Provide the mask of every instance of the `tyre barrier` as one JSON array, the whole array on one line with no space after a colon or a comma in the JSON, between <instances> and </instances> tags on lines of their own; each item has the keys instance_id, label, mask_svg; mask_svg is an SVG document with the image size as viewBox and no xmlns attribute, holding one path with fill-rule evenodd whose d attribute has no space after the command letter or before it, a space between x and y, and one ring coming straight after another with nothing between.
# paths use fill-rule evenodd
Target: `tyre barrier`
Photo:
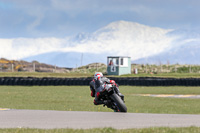
<instances>
[{"instance_id":1,"label":"tyre barrier","mask_svg":"<svg viewBox=\"0 0 200 133\"><path fill-rule=\"evenodd\" d=\"M92 79L92 77L84 78L60 78L46 77L42 78L28 77L0 77L0 85L19 86L73 86L79 85L84 86L89 86L89 84ZM120 85L139 86L200 86L200 78L179 78L181 79L173 78L159 78L139 77L140 78L132 77L123 78L113 77L107 77L112 80L113 80Z\"/></svg>"}]
</instances>

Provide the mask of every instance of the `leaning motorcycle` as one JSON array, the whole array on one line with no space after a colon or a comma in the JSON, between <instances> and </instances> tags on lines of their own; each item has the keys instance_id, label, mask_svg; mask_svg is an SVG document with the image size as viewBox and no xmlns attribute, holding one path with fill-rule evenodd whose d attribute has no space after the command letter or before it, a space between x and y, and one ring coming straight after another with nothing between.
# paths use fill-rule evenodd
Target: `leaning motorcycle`
<instances>
[{"instance_id":1,"label":"leaning motorcycle","mask_svg":"<svg viewBox=\"0 0 200 133\"><path fill-rule=\"evenodd\" d=\"M116 112L127 112L127 108L125 104L124 98L124 94L123 96L119 91L119 90L115 85L111 84L105 84L104 88L105 88L102 93L101 100L107 101L107 103L102 106L107 106L107 107L112 109Z\"/></svg>"}]
</instances>

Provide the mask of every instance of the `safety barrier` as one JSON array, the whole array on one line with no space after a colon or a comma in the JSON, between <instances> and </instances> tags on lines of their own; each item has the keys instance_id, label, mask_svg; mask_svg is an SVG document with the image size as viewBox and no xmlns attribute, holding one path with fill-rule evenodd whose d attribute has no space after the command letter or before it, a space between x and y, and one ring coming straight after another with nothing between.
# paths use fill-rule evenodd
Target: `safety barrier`
<instances>
[{"instance_id":1,"label":"safety barrier","mask_svg":"<svg viewBox=\"0 0 200 133\"><path fill-rule=\"evenodd\" d=\"M42 78L28 77L0 77L0 85L21 86L72 86L70 85L88 86L90 82L92 79L92 77L84 78L53 78L46 77ZM200 78L178 78L180 79L174 78L159 78L141 77L137 78L133 77L121 78L114 77L110 77L108 78L114 80L120 85L139 86L200 86Z\"/></svg>"},{"instance_id":2,"label":"safety barrier","mask_svg":"<svg viewBox=\"0 0 200 133\"><path fill-rule=\"evenodd\" d=\"M29 86L54 86L71 85L89 85L89 82L93 79L91 78L43 78L27 77L28 78L24 77L1 77L0 80L0 85L12 85Z\"/></svg>"}]
</instances>

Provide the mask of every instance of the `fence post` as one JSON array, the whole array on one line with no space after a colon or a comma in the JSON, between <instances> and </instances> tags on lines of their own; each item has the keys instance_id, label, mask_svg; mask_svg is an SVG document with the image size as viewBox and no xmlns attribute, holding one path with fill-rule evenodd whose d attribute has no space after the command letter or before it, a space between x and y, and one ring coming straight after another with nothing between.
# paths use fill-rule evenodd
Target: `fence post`
<instances>
[{"instance_id":1,"label":"fence post","mask_svg":"<svg viewBox=\"0 0 200 133\"><path fill-rule=\"evenodd\" d=\"M11 66L12 72L14 72L14 67L12 63Z\"/></svg>"},{"instance_id":2,"label":"fence post","mask_svg":"<svg viewBox=\"0 0 200 133\"><path fill-rule=\"evenodd\" d=\"M55 71L54 71L56 74L56 64L55 67Z\"/></svg>"},{"instance_id":3,"label":"fence post","mask_svg":"<svg viewBox=\"0 0 200 133\"><path fill-rule=\"evenodd\" d=\"M145 71L147 74L147 63L145 67Z\"/></svg>"},{"instance_id":4,"label":"fence post","mask_svg":"<svg viewBox=\"0 0 200 133\"><path fill-rule=\"evenodd\" d=\"M175 64L175 73L177 73L177 69Z\"/></svg>"},{"instance_id":5,"label":"fence post","mask_svg":"<svg viewBox=\"0 0 200 133\"><path fill-rule=\"evenodd\" d=\"M160 71L162 74L162 63L160 63Z\"/></svg>"},{"instance_id":6,"label":"fence post","mask_svg":"<svg viewBox=\"0 0 200 133\"><path fill-rule=\"evenodd\" d=\"M35 72L35 63L33 63L33 72Z\"/></svg>"}]
</instances>

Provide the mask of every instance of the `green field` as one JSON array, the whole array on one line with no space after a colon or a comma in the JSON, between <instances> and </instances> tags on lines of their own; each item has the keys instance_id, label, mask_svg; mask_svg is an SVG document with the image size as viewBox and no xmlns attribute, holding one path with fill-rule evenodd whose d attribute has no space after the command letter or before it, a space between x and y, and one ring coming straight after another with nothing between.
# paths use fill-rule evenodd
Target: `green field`
<instances>
[{"instance_id":1,"label":"green field","mask_svg":"<svg viewBox=\"0 0 200 133\"><path fill-rule=\"evenodd\" d=\"M78 77L93 77L94 73L94 72L89 73L85 73L81 72L81 73L76 72L64 73L53 73L37 72L0 72L0 77L59 77L63 78ZM162 73L154 74L144 73L140 73L138 74L131 74L118 76L110 75L109 76L110 77L156 77L173 78L200 78L200 73ZM105 75L106 76L108 76L109 75Z\"/></svg>"},{"instance_id":2,"label":"green field","mask_svg":"<svg viewBox=\"0 0 200 133\"><path fill-rule=\"evenodd\" d=\"M148 74L144 73L139 73L141 74L132 74L122 75L119 77L156 77L171 78L200 78L200 73L164 73L152 74L146 73Z\"/></svg>"},{"instance_id":3,"label":"green field","mask_svg":"<svg viewBox=\"0 0 200 133\"><path fill-rule=\"evenodd\" d=\"M173 128L161 127L159 128L153 128L135 129L128 129L118 130L111 128L92 129L84 129L86 130L80 129L53 129L49 130L39 129L26 129L22 128L14 129L0 129L0 132L7 133L199 133L200 131L200 127L195 127L177 128Z\"/></svg>"},{"instance_id":4,"label":"green field","mask_svg":"<svg viewBox=\"0 0 200 133\"><path fill-rule=\"evenodd\" d=\"M32 86L28 87L22 86L0 86L0 108L23 109L48 110L53 110L76 111L102 111L107 112L112 110L105 107L93 105L93 99L90 94L89 86ZM128 112L137 113L159 113L182 114L200 114L200 99L174 98L163 98L151 97L137 96L134 94L200 94L200 87L147 87L125 86L120 86L121 92L125 95L125 99L128 110ZM89 129L85 130L79 129L55 129L51 130L33 129L18 128L12 129L0 129L0 132L9 133L66 133L74 132L81 133L133 133L131 132L140 133L152 133L150 132L159 133L176 133L183 132L181 133L196 132L200 132L200 127L174 128L160 127L158 128L129 129L122 130L118 130L110 128L94 129Z\"/></svg>"},{"instance_id":5,"label":"green field","mask_svg":"<svg viewBox=\"0 0 200 133\"><path fill-rule=\"evenodd\" d=\"M112 110L102 106L97 106L93 105L93 99L90 95L90 91L89 86L34 86L30 87L20 86L0 86L0 108L26 109L45 110L54 110L77 111L102 111L107 112ZM128 109L128 112L137 113L159 113L182 114L200 114L200 99L178 98L165 98L151 97L137 96L134 94L200 94L200 87L146 87L124 86L119 87L121 91L125 96L125 103Z\"/></svg>"},{"instance_id":6,"label":"green field","mask_svg":"<svg viewBox=\"0 0 200 133\"><path fill-rule=\"evenodd\" d=\"M73 78L76 77L91 77L95 74L89 73L54 73L38 72L0 72L0 77L62 77L60 78L70 77L68 78L73 77Z\"/></svg>"}]
</instances>

